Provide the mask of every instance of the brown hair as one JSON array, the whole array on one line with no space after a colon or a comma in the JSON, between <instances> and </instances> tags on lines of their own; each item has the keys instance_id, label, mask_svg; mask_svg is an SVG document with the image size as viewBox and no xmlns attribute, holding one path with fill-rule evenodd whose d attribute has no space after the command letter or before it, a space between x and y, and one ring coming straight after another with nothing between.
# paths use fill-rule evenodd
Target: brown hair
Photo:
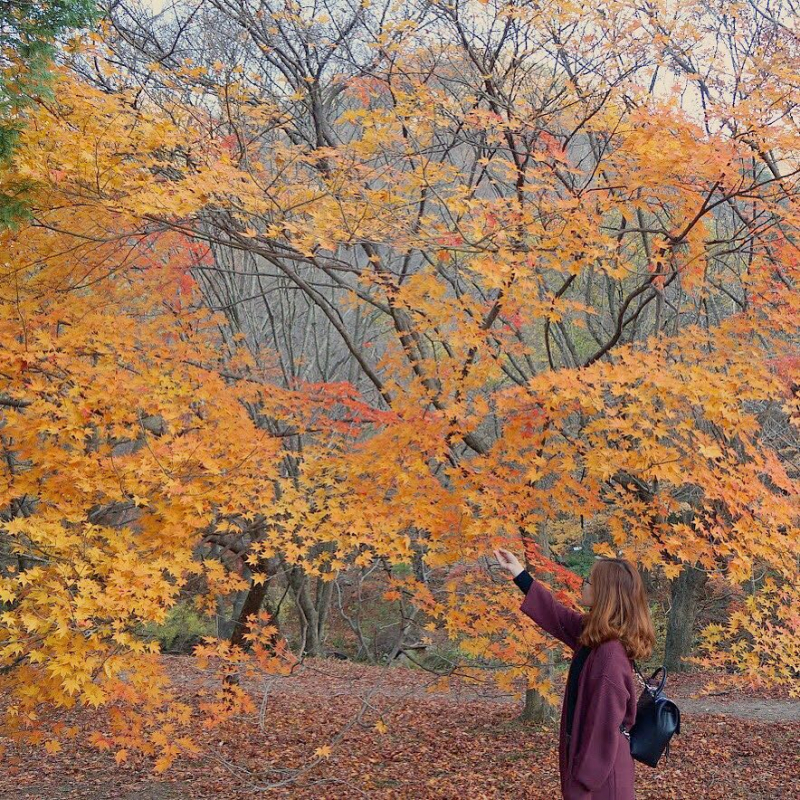
<instances>
[{"instance_id":1,"label":"brown hair","mask_svg":"<svg viewBox=\"0 0 800 800\"><path fill-rule=\"evenodd\" d=\"M626 559L604 558L593 564L589 579L593 594L593 603L585 619L579 643L589 647L596 647L605 641L619 640L630 659L649 659L655 642L655 633L642 581L637 570Z\"/></svg>"}]
</instances>

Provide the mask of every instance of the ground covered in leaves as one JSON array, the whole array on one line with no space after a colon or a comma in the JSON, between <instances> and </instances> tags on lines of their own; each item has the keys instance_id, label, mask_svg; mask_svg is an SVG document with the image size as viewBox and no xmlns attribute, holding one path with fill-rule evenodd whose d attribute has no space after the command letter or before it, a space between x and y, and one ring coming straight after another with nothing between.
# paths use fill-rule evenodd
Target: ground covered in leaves
<instances>
[{"instance_id":1,"label":"ground covered in leaves","mask_svg":"<svg viewBox=\"0 0 800 800\"><path fill-rule=\"evenodd\" d=\"M303 798L559 798L555 728L531 728L518 722L520 699L454 682L448 691L429 691L430 676L418 670L368 667L331 660L308 660L298 676L254 686L260 713L245 715L199 737L203 751L193 759L180 761L162 776L152 773L152 762L134 758L117 766L113 753L97 751L75 740L53 756L5 742L0 782L0 798L19 800L167 800L270 797ZM796 798L800 775L798 703L776 694L714 687L702 695L708 676L682 676L671 682L672 696L685 698L682 735L675 740L671 760L655 771L640 765L637 770L637 798ZM190 658L168 659L169 668L187 697L194 697L202 680ZM744 718L753 700L780 710L771 723Z\"/></svg>"}]
</instances>

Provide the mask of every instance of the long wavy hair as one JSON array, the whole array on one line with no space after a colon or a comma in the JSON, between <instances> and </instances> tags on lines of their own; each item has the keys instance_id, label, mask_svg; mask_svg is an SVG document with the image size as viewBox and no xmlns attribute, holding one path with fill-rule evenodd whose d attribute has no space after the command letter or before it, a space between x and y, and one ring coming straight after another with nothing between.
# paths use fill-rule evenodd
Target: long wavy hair
<instances>
[{"instance_id":1,"label":"long wavy hair","mask_svg":"<svg viewBox=\"0 0 800 800\"><path fill-rule=\"evenodd\" d=\"M655 643L655 633L643 584L639 573L631 563L624 559L604 558L593 564L589 580L593 595L593 603L585 618L580 639L581 644L593 648L608 640L619 640L630 659L646 660L650 657Z\"/></svg>"}]
</instances>

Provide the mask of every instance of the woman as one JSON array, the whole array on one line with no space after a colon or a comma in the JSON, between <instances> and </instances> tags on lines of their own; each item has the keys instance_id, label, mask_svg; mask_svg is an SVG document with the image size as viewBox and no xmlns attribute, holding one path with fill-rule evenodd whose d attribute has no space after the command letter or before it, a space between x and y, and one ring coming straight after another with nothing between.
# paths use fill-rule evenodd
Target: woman
<instances>
[{"instance_id":1,"label":"woman","mask_svg":"<svg viewBox=\"0 0 800 800\"><path fill-rule=\"evenodd\" d=\"M515 556L507 550L497 549L494 554L501 566L511 573L516 584L526 595L520 609L540 626L575 651L570 669L562 712L559 743L559 760L562 794L565 800L631 800L634 796L634 765L625 731L629 731L635 719L637 696L632 660L649 658L655 641L654 630L640 575L628 561L620 559L601 559L594 563L588 580L584 581L581 602L590 609L585 616L558 603L545 587L533 580ZM568 730L568 709L573 709L571 730Z\"/></svg>"}]
</instances>

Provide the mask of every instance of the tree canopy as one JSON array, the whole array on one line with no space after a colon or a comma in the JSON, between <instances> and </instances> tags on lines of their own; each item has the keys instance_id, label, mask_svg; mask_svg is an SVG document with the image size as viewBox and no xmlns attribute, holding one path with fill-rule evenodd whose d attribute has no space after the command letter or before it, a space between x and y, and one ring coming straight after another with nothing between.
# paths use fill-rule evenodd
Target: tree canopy
<instances>
[{"instance_id":1,"label":"tree canopy","mask_svg":"<svg viewBox=\"0 0 800 800\"><path fill-rule=\"evenodd\" d=\"M192 742L163 735L189 723L188 709L170 703L141 624L160 620L189 587L202 608L240 590L260 609L268 583L283 581L295 600L304 635L294 656L269 618L245 615L241 639L200 648L200 655L269 670L290 670L294 658L321 653L334 584L342 572L379 570L402 625L447 632L463 657L459 673L508 686L521 677L544 697L553 697L542 635L513 624L518 605L481 559L495 546L524 547L529 566L574 600L574 582L553 552L588 520L598 526L597 554L621 553L669 583L691 568L748 591L744 606L704 633L708 662L789 683L800 646L798 575L798 181L797 30L753 3L630 3L529 5L501 2L341 6L219 0L196 14L180 7L158 28L142 13L124 12L58 70L53 98L28 109L14 157L3 169L4 186L27 180L35 189L31 222L4 234L0 322L7 347L0 356L4 468L0 493L4 547L0 651L5 689L16 697L9 719L22 735L43 738L42 707L126 702L139 716L112 716L102 742L159 753L162 767Z\"/></svg>"}]
</instances>

